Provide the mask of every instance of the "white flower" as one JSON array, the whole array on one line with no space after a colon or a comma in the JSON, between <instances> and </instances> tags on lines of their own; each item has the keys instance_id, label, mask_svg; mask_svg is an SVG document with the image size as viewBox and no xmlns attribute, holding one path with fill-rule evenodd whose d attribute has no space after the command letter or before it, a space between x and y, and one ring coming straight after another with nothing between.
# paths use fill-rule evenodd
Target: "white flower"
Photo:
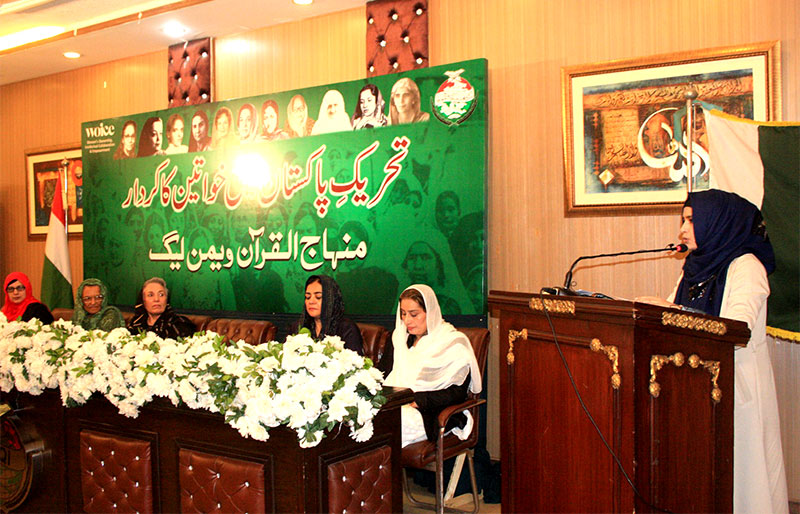
<instances>
[{"instance_id":1,"label":"white flower","mask_svg":"<svg viewBox=\"0 0 800 514\"><path fill-rule=\"evenodd\" d=\"M172 388L172 384L168 377L159 373L152 373L147 375L146 383L153 395L165 397L168 396Z\"/></svg>"},{"instance_id":2,"label":"white flower","mask_svg":"<svg viewBox=\"0 0 800 514\"><path fill-rule=\"evenodd\" d=\"M290 336L284 344L272 342L254 346L238 341L216 351L221 337L209 332L180 341L160 338L153 333L132 337L124 328L107 332L96 330L88 332L70 322L57 322L48 327L37 320L26 323L9 322L0 316L0 389L40 394L45 388L59 387L63 403L84 403L95 392L101 393L126 416L137 417L139 408L157 396L166 397L176 406L182 401L190 407L216 412L224 405L231 425L245 437L267 441L269 428L285 423L296 431L301 447L316 446L325 435L324 430L308 428L318 424L322 415L328 422L348 424L354 439L364 441L372 436L372 420L377 411L372 405L373 397L381 392L382 374L374 368L366 370L364 358L344 348L339 337L327 337L322 341L313 341L307 334ZM209 383L230 380L231 387L212 394Z\"/></svg>"},{"instance_id":3,"label":"white flower","mask_svg":"<svg viewBox=\"0 0 800 514\"><path fill-rule=\"evenodd\" d=\"M358 429L352 431L353 439L358 442L363 442L368 440L372 437L373 433L373 424L371 420L370 420Z\"/></svg>"}]
</instances>

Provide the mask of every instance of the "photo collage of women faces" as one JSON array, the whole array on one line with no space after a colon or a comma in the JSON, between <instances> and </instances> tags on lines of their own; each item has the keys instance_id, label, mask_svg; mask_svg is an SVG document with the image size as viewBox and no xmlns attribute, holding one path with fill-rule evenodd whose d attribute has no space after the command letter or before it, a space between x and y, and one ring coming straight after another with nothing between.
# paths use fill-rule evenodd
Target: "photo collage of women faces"
<instances>
[{"instance_id":1,"label":"photo collage of women faces","mask_svg":"<svg viewBox=\"0 0 800 514\"><path fill-rule=\"evenodd\" d=\"M120 142L114 154L114 159L123 159L221 149L256 142L263 142L330 133L428 121L431 115L421 110L420 89L412 79L405 77L395 82L390 93L388 114L382 93L375 84L366 84L359 92L352 115L348 113L343 95L336 89L329 89L323 97L316 119L311 116L305 98L299 94L292 97L285 109L285 121L281 119L281 109L275 100L267 99L258 110L252 103L244 103L235 114L228 106L218 107L211 120L205 110L199 109L188 119L175 112L165 120L158 117L149 117L139 129L135 121L129 120L124 123Z\"/></svg>"}]
</instances>

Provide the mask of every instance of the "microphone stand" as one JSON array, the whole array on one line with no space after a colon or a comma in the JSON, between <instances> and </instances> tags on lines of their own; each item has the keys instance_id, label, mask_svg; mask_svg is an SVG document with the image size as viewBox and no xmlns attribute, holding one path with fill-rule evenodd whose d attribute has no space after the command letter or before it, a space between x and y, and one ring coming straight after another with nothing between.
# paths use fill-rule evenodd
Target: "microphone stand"
<instances>
[{"instance_id":1,"label":"microphone stand","mask_svg":"<svg viewBox=\"0 0 800 514\"><path fill-rule=\"evenodd\" d=\"M583 260L605 257L613 257L646 253L655 253L669 251L676 251L680 249L671 243L664 248L631 251L582 256L578 258L573 262L565 276L563 291L569 295L578 295L570 289L570 284L572 280L573 271L577 263Z\"/></svg>"}]
</instances>

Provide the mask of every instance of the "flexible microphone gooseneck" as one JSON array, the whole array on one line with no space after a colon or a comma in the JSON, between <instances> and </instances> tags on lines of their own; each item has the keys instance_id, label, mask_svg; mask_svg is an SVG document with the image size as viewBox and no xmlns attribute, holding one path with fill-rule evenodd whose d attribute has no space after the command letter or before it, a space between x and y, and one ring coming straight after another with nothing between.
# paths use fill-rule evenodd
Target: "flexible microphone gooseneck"
<instances>
[{"instance_id":1,"label":"flexible microphone gooseneck","mask_svg":"<svg viewBox=\"0 0 800 514\"><path fill-rule=\"evenodd\" d=\"M573 262L565 276L564 289L570 290L570 284L572 280L573 271L577 263L584 260L606 257L612 257L648 253L655 253L669 251L674 251L678 253L683 253L688 250L688 246L682 243L677 245L671 243L663 248L611 253L582 256L578 258Z\"/></svg>"}]
</instances>

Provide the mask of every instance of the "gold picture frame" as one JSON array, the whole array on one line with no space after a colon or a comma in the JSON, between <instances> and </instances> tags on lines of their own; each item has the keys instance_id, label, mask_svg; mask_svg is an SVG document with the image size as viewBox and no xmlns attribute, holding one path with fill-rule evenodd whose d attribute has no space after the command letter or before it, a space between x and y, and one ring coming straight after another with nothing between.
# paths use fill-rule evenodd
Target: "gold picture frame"
<instances>
[{"instance_id":1,"label":"gold picture frame","mask_svg":"<svg viewBox=\"0 0 800 514\"><path fill-rule=\"evenodd\" d=\"M753 44L677 53L562 68L562 119L565 174L565 211L569 215L668 213L685 200L686 190L686 163L684 135L686 119L686 91L693 88L698 94L695 104L694 163L707 150L701 105L714 107L730 114L762 121L778 121L781 115L780 60L780 42L772 41ZM708 173L698 178L708 181Z\"/></svg>"},{"instance_id":2,"label":"gold picture frame","mask_svg":"<svg viewBox=\"0 0 800 514\"><path fill-rule=\"evenodd\" d=\"M65 145L25 151L28 219L28 236L39 236L46 235L48 230L52 200L60 171L67 170L67 185L65 209L69 234L82 234L83 230L83 171L80 144Z\"/></svg>"}]
</instances>

